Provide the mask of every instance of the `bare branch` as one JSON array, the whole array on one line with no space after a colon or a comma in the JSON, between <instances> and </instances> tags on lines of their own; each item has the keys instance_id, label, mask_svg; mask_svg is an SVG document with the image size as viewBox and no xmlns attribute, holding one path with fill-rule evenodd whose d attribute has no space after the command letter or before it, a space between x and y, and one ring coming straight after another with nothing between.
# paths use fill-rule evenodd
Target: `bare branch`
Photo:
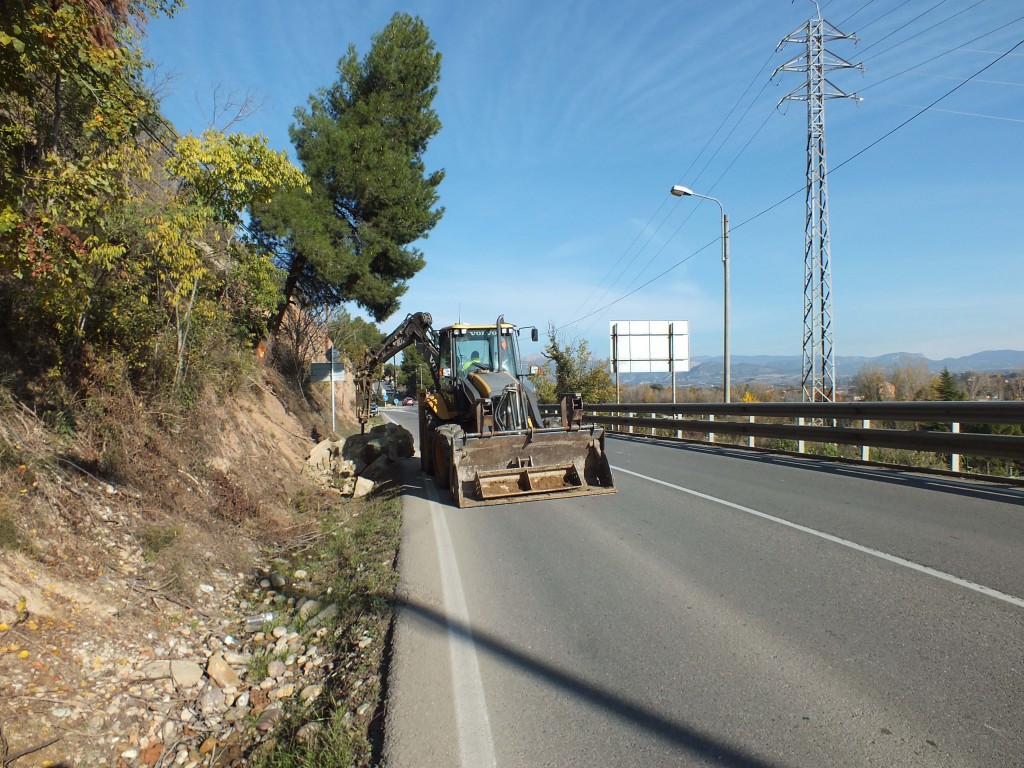
<instances>
[{"instance_id":1,"label":"bare branch","mask_svg":"<svg viewBox=\"0 0 1024 768\"><path fill-rule=\"evenodd\" d=\"M223 84L219 83L214 87L210 96L210 105L208 110L197 96L196 102L202 111L206 120L208 129L225 132L237 124L246 120L262 110L267 101L267 97L259 97L255 89L249 89L244 92L226 90Z\"/></svg>"},{"instance_id":2,"label":"bare branch","mask_svg":"<svg viewBox=\"0 0 1024 768\"><path fill-rule=\"evenodd\" d=\"M38 745L24 749L12 754L3 757L3 768L7 768L20 758L41 750L61 740L64 736L58 736Z\"/></svg>"}]
</instances>

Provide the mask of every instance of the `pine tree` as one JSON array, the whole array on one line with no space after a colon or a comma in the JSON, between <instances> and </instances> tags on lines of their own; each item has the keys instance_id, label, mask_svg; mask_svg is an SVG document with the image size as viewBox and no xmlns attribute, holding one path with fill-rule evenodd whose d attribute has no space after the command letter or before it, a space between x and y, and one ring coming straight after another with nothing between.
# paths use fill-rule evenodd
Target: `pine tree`
<instances>
[{"instance_id":1,"label":"pine tree","mask_svg":"<svg viewBox=\"0 0 1024 768\"><path fill-rule=\"evenodd\" d=\"M958 387L955 376L945 367L937 377L933 387L936 400L949 402L956 401L962 401L966 398L962 390Z\"/></svg>"},{"instance_id":2,"label":"pine tree","mask_svg":"<svg viewBox=\"0 0 1024 768\"><path fill-rule=\"evenodd\" d=\"M379 322L395 311L410 279L426 265L422 253L412 244L426 237L442 216L437 189L445 174L442 170L427 172L422 158L429 142L442 126L432 106L440 76L440 57L422 19L397 12L384 29L374 36L370 52L361 60L353 45L339 63L339 81L311 96L307 109L298 109L291 133L297 156L310 181L310 194L295 189L254 212L254 228L261 243L273 249L287 275L283 310L292 296L299 295L304 302L335 306L351 301L363 307Z\"/></svg>"}]
</instances>

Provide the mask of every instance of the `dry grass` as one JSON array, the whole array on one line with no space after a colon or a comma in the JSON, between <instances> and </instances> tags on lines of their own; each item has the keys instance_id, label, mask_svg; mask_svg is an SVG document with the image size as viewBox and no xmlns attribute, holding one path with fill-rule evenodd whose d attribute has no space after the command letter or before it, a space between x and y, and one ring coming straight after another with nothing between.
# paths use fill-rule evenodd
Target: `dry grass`
<instances>
[{"instance_id":1,"label":"dry grass","mask_svg":"<svg viewBox=\"0 0 1024 768\"><path fill-rule=\"evenodd\" d=\"M343 768L373 765L380 757L383 720L382 680L386 672L386 641L392 618L392 600L397 581L394 561L398 546L401 498L385 495L350 501L324 510L319 533L311 546L292 551L292 565L304 567L317 574L318 589L331 591L341 611L333 623L340 641L340 661L353 673L331 676L327 692L314 711L293 711L278 730L273 746L253 757L253 768ZM315 737L304 742L298 738L299 727L315 719L323 728ZM360 647L365 636L376 640L367 647ZM355 679L366 684L353 685Z\"/></svg>"},{"instance_id":2,"label":"dry grass","mask_svg":"<svg viewBox=\"0 0 1024 768\"><path fill-rule=\"evenodd\" d=\"M70 393L59 386L15 393L0 386L0 549L33 563L72 592L120 605L119 621L110 623L109 632L138 633L141 640L161 615L153 596L167 598L159 604L175 613L194 604L199 585L209 582L211 572L254 573L257 565L276 557L318 573L316 589L339 596L337 670L317 711L296 711L282 729L274 752L252 757L259 766L368 765L373 759L372 733L379 708L380 682L395 574L392 569L397 543L399 500L387 497L352 503L308 484L298 470L313 444L312 433L326 432L321 411L309 411L309 396L292 390L272 371L245 372L252 386L235 388L237 399L225 402L215 391L193 399L187 409L165 400L137 398L115 369L96 370L80 392ZM315 748L295 743L295 731L311 717L326 723ZM92 641L104 643L103 628L76 628L67 623L67 632L86 632ZM10 736L18 726L0 702L0 715ZM345 666L371 682L353 687ZM378 639L368 650L358 646L365 634ZM0 594L0 612L10 609ZM369 714L356 713L369 702Z\"/></svg>"}]
</instances>

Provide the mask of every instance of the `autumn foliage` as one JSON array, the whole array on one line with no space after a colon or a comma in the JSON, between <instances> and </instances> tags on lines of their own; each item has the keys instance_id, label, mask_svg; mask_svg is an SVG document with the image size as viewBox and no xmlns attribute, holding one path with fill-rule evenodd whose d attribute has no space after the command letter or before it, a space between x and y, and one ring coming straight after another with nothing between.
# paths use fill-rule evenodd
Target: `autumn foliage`
<instances>
[{"instance_id":1,"label":"autumn foliage","mask_svg":"<svg viewBox=\"0 0 1024 768\"><path fill-rule=\"evenodd\" d=\"M181 136L161 117L156 100L143 84L144 62L137 44L146 20L154 14L173 14L179 4L172 0L41 3L0 1L0 344L0 352L26 376L47 373L73 386L96 357L114 360L135 387L178 392L200 374L212 346L244 347L258 339L279 299L281 278L267 256L238 235L244 210L284 189L307 189L305 176L261 137L208 131L201 136Z\"/></svg>"}]
</instances>

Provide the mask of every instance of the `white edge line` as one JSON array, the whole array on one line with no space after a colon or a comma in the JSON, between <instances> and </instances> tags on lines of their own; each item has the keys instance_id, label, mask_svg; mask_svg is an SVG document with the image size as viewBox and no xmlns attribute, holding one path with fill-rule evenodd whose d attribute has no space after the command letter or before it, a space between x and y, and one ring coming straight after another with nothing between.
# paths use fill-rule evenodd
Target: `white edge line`
<instances>
[{"instance_id":1,"label":"white edge line","mask_svg":"<svg viewBox=\"0 0 1024 768\"><path fill-rule=\"evenodd\" d=\"M444 604L449 621L448 635L456 719L462 766L472 768L496 765L493 741L475 643L470 629L469 614L449 530L435 490L429 478L425 483L437 546ZM462 625L456 632L454 624Z\"/></svg>"},{"instance_id":2,"label":"white edge line","mask_svg":"<svg viewBox=\"0 0 1024 768\"><path fill-rule=\"evenodd\" d=\"M621 472L752 515L817 537L960 586L976 592L1019 607L1024 608L1024 599L1019 598L921 564L893 555L796 523L741 505L620 467L612 466L613 471Z\"/></svg>"}]
</instances>

